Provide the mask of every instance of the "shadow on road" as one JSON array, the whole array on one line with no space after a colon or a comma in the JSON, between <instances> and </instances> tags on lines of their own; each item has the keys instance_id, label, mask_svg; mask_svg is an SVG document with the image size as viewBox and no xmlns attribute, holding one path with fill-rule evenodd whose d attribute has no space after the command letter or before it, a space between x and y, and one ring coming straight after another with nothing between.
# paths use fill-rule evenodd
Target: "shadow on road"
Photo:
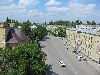
<instances>
[{"instance_id":1,"label":"shadow on road","mask_svg":"<svg viewBox=\"0 0 100 75\"><path fill-rule=\"evenodd\" d=\"M48 74L46 75L59 75L57 74L56 73L52 71L52 65L49 64L48 67Z\"/></svg>"}]
</instances>

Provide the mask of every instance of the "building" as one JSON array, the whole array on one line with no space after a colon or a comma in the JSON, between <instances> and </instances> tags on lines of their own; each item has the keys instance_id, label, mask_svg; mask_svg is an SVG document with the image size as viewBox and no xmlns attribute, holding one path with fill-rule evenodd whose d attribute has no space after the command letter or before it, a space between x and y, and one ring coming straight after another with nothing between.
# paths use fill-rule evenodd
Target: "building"
<instances>
[{"instance_id":1,"label":"building","mask_svg":"<svg viewBox=\"0 0 100 75\"><path fill-rule=\"evenodd\" d=\"M100 30L100 25L76 25L76 28L79 29L93 29Z\"/></svg>"},{"instance_id":2,"label":"building","mask_svg":"<svg viewBox=\"0 0 100 75\"><path fill-rule=\"evenodd\" d=\"M61 27L65 28L65 26L57 25L47 25L46 29L52 31L54 31L56 28Z\"/></svg>"},{"instance_id":3,"label":"building","mask_svg":"<svg viewBox=\"0 0 100 75\"><path fill-rule=\"evenodd\" d=\"M92 26L94 25L76 25L76 28L70 28L66 30L68 45L68 47L72 47L79 52L80 52L93 60L99 63L100 63L100 33L99 28L100 26L99 25L95 26L96 25Z\"/></svg>"},{"instance_id":4,"label":"building","mask_svg":"<svg viewBox=\"0 0 100 75\"><path fill-rule=\"evenodd\" d=\"M20 28L19 30L18 27L13 23L10 24L2 23L0 25L0 48L13 47L20 43L20 42L24 42L28 40L28 39Z\"/></svg>"}]
</instances>

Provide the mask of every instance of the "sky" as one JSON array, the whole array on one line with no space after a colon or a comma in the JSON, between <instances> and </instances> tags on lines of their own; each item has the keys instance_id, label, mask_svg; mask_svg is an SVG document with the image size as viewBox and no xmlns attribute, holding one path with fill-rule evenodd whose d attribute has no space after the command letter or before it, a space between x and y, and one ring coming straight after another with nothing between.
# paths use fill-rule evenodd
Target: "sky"
<instances>
[{"instance_id":1,"label":"sky","mask_svg":"<svg viewBox=\"0 0 100 75\"><path fill-rule=\"evenodd\" d=\"M65 20L70 21L81 20L82 22L91 21L97 21L95 22L100 23L100 0L0 0L0 22L4 22L8 16L11 19L18 20L20 22L24 22L28 20L32 21L30 22L41 23L48 22L52 20L52 21Z\"/></svg>"}]
</instances>

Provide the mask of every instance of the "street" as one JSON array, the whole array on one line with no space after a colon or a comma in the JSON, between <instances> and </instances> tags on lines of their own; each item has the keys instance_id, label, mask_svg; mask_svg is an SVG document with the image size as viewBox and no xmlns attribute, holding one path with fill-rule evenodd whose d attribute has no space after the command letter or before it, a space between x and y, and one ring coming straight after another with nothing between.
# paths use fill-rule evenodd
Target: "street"
<instances>
[{"instance_id":1,"label":"street","mask_svg":"<svg viewBox=\"0 0 100 75\"><path fill-rule=\"evenodd\" d=\"M65 43L62 41L61 43L61 39L59 37L47 36L50 38L46 39L44 40L46 41L41 41L41 44L45 46L45 47L41 49L47 54L47 58L46 63L47 63L49 67L48 68L48 75L100 75L100 69L97 69L93 66L88 63L86 62L88 61L78 61L76 58L76 56L73 52L72 54L72 50L67 50L67 46L63 44ZM64 61L64 62L66 66L67 67L62 67L60 66L59 61Z\"/></svg>"}]
</instances>

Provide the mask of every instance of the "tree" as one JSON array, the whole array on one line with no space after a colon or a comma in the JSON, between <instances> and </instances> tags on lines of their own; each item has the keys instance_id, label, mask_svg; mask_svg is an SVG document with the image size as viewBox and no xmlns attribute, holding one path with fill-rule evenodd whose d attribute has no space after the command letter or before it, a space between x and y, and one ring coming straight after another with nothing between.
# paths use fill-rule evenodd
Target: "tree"
<instances>
[{"instance_id":1,"label":"tree","mask_svg":"<svg viewBox=\"0 0 100 75\"><path fill-rule=\"evenodd\" d=\"M92 21L92 25L96 25L95 21Z\"/></svg>"},{"instance_id":2,"label":"tree","mask_svg":"<svg viewBox=\"0 0 100 75\"><path fill-rule=\"evenodd\" d=\"M31 31L31 32L29 36L31 40L37 40L35 39L42 40L48 33L46 27L41 25L36 25L36 27L38 27Z\"/></svg>"},{"instance_id":3,"label":"tree","mask_svg":"<svg viewBox=\"0 0 100 75\"><path fill-rule=\"evenodd\" d=\"M77 21L74 22L78 25L80 24L79 20L78 19Z\"/></svg>"},{"instance_id":4,"label":"tree","mask_svg":"<svg viewBox=\"0 0 100 75\"><path fill-rule=\"evenodd\" d=\"M49 25L53 25L52 19L50 23L49 21Z\"/></svg>"},{"instance_id":5,"label":"tree","mask_svg":"<svg viewBox=\"0 0 100 75\"><path fill-rule=\"evenodd\" d=\"M75 29L76 25L73 21L71 23L71 27L74 27Z\"/></svg>"},{"instance_id":6,"label":"tree","mask_svg":"<svg viewBox=\"0 0 100 75\"><path fill-rule=\"evenodd\" d=\"M63 37L67 36L66 35L66 28L62 27L59 27L55 29L52 33L54 36Z\"/></svg>"},{"instance_id":7,"label":"tree","mask_svg":"<svg viewBox=\"0 0 100 75\"><path fill-rule=\"evenodd\" d=\"M11 23L11 18L10 20L7 16L6 23Z\"/></svg>"},{"instance_id":8,"label":"tree","mask_svg":"<svg viewBox=\"0 0 100 75\"><path fill-rule=\"evenodd\" d=\"M0 56L1 54L0 58L1 62L0 60L0 75L46 75L47 69L47 65L46 65L44 60L43 62L43 58L47 55L45 53L41 51L40 47L39 47L37 42L30 42L26 44L21 44L15 48L11 49L9 48L2 50L0 50Z\"/></svg>"},{"instance_id":9,"label":"tree","mask_svg":"<svg viewBox=\"0 0 100 75\"><path fill-rule=\"evenodd\" d=\"M91 22L87 21L87 25L91 25Z\"/></svg>"},{"instance_id":10,"label":"tree","mask_svg":"<svg viewBox=\"0 0 100 75\"><path fill-rule=\"evenodd\" d=\"M20 25L22 28L22 29L26 35L27 36L29 37L30 32L31 34L31 30L30 26L32 25L29 21L29 20L26 22L20 23Z\"/></svg>"}]
</instances>

